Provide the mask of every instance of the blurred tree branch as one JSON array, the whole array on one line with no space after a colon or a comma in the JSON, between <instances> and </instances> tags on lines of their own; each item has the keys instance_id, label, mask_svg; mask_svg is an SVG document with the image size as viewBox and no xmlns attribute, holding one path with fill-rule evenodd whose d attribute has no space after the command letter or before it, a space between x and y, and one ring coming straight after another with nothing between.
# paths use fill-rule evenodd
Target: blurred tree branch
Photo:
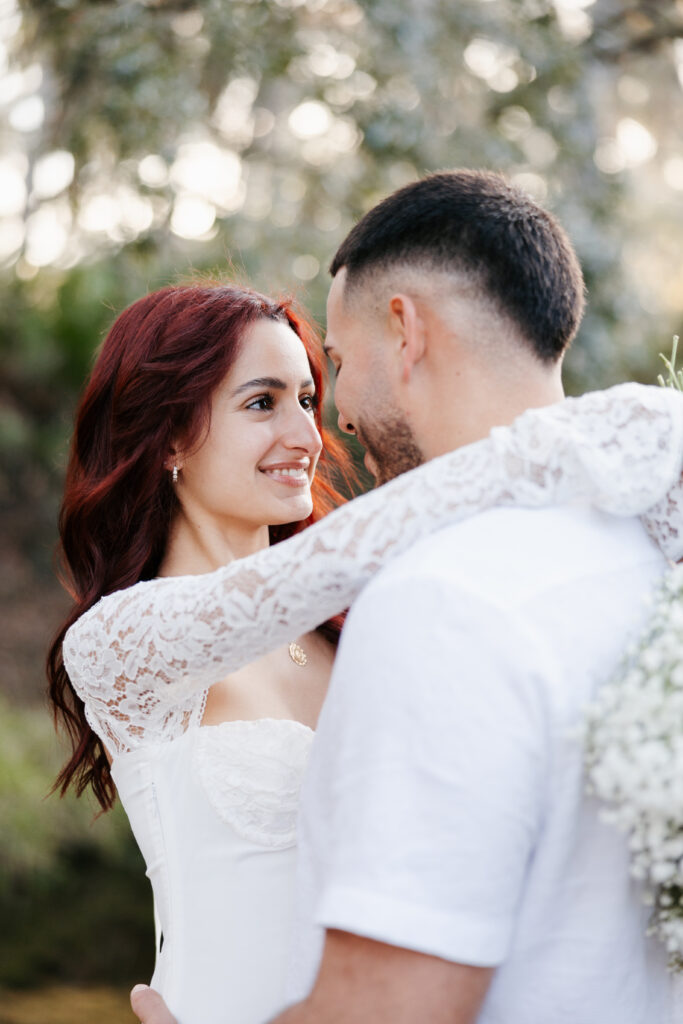
<instances>
[{"instance_id":1,"label":"blurred tree branch","mask_svg":"<svg viewBox=\"0 0 683 1024\"><path fill-rule=\"evenodd\" d=\"M642 0L628 5L621 5L622 9L613 13L601 20L596 21L591 40L595 54L603 60L618 60L630 53L652 53L662 44L683 38L683 9L676 2L662 3L655 0Z\"/></svg>"}]
</instances>

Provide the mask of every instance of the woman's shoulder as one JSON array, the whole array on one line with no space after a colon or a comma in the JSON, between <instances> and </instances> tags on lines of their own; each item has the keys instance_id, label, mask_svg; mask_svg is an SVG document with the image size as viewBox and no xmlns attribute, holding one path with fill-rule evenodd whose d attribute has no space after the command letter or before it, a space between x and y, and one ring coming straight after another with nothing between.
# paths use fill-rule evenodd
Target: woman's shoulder
<instances>
[{"instance_id":1,"label":"woman's shoulder","mask_svg":"<svg viewBox=\"0 0 683 1024\"><path fill-rule=\"evenodd\" d=\"M74 621L65 634L62 647L64 663L70 678L77 690L83 690L96 677L119 668L122 655L138 646L148 624L155 615L155 610L158 603L154 597L160 592L157 584L165 581L141 581L126 588L117 590L103 596Z\"/></svg>"},{"instance_id":2,"label":"woman's shoulder","mask_svg":"<svg viewBox=\"0 0 683 1024\"><path fill-rule=\"evenodd\" d=\"M111 752L117 754L151 743L173 739L185 730L201 705L203 692L201 680L194 679L187 665L194 646L185 621L179 623L173 611L175 584L178 577L143 581L106 595L79 617L66 633L63 644L64 665L74 688L84 702L89 722Z\"/></svg>"},{"instance_id":3,"label":"woman's shoulder","mask_svg":"<svg viewBox=\"0 0 683 1024\"><path fill-rule=\"evenodd\" d=\"M96 630L108 630L113 627L120 628L121 624L131 619L138 623L157 609L159 597L169 597L178 587L181 576L143 580L124 588L116 590L102 596L74 622L65 635L65 641Z\"/></svg>"}]
</instances>

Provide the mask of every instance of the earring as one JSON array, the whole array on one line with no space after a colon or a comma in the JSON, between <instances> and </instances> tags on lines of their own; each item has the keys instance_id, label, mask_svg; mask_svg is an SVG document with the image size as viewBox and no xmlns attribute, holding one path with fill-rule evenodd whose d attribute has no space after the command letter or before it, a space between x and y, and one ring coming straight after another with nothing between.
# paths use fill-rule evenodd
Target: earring
<instances>
[{"instance_id":1,"label":"earring","mask_svg":"<svg viewBox=\"0 0 683 1024\"><path fill-rule=\"evenodd\" d=\"M172 481L174 485L177 484L178 480L178 469L177 465L173 464L172 477Z\"/></svg>"}]
</instances>

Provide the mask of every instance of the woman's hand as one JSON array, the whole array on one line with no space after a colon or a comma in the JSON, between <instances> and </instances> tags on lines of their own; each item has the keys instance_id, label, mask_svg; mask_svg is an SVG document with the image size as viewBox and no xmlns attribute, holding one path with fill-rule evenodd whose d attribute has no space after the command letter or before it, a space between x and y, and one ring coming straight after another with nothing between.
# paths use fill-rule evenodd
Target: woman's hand
<instances>
[{"instance_id":1,"label":"woman's hand","mask_svg":"<svg viewBox=\"0 0 683 1024\"><path fill-rule=\"evenodd\" d=\"M177 1024L176 1019L172 1016L160 994L145 985L136 985L132 990L130 996L131 1008L142 1024Z\"/></svg>"}]
</instances>

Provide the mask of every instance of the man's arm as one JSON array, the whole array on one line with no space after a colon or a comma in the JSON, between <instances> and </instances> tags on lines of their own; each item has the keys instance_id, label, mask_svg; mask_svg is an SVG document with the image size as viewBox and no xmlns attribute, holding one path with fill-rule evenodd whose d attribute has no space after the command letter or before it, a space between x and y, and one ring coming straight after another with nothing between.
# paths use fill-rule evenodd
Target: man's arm
<instances>
[{"instance_id":1,"label":"man's arm","mask_svg":"<svg viewBox=\"0 0 683 1024\"><path fill-rule=\"evenodd\" d=\"M492 969L459 964L336 930L329 930L327 934L320 970L311 995L276 1018L271 1024L416 1024L473 1024L492 977Z\"/></svg>"},{"instance_id":2,"label":"man's arm","mask_svg":"<svg viewBox=\"0 0 683 1024\"><path fill-rule=\"evenodd\" d=\"M332 929L327 934L320 970L311 995L304 1001L283 1012L270 1024L420 1024L473 1024L492 977L492 969L458 964ZM131 995L131 1005L142 1024L177 1024L159 994L144 986L136 986Z\"/></svg>"}]
</instances>

